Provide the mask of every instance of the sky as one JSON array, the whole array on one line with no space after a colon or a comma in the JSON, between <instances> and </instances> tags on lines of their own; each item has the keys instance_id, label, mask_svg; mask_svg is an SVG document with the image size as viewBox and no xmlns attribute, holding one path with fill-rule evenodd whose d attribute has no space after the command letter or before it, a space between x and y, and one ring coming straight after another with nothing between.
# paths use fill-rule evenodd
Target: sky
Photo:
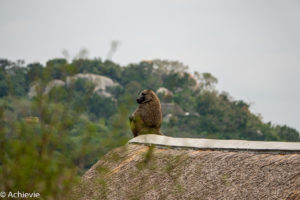
<instances>
[{"instance_id":1,"label":"sky","mask_svg":"<svg viewBox=\"0 0 300 200\"><path fill-rule=\"evenodd\" d=\"M43 0L0 0L0 57L13 60L24 59L26 63L35 62L44 62L53 58L62 57L62 50L66 49L73 58L83 47L89 51L89 58L105 58L110 48L111 40L117 40L121 43L111 60L124 66L130 63L137 63L142 60L159 59L178 60L189 66L189 71L209 72L218 79L217 90L226 91L236 100L241 99L251 104L251 110L256 114L261 114L264 122L290 126L300 131L300 15L300 0L226 0L125 0Z\"/></svg>"}]
</instances>

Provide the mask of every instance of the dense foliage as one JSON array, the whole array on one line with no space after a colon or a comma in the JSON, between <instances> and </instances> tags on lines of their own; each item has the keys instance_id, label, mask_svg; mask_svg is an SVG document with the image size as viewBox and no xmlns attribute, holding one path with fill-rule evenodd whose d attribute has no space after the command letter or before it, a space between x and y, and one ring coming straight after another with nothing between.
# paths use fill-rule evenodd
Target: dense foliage
<instances>
[{"instance_id":1,"label":"dense foliage","mask_svg":"<svg viewBox=\"0 0 300 200\"><path fill-rule=\"evenodd\" d=\"M209 73L198 73L190 74L187 67L180 62L160 60L146 61L126 66L121 66L110 61L103 62L99 59L77 59L70 62L61 58L49 60L44 67L41 63L32 63L25 66L24 62L20 61L13 62L6 59L0 59L0 190L7 191L39 191L44 198L62 199L70 190L70 183L76 182L78 176L91 166L101 156L114 147L124 144L132 137L128 126L128 116L136 107L135 98L141 89L148 88L156 91L162 87L167 88L173 95L159 94L162 103L179 105L185 114L178 115L174 114L165 116L162 131L167 135L178 137L198 137L228 139L264 140L281 141L300 141L299 132L291 127L262 122L261 117L250 112L250 105L241 100L234 100L229 94L213 89L218 80ZM100 75L108 77L118 84L106 89L112 96L107 96L95 91L95 85L85 79L78 79L70 86L53 87L49 92L45 93L48 84L53 80L67 81L67 78L80 73L86 73ZM34 85L36 94L32 97L28 96L29 91Z\"/></svg>"}]
</instances>

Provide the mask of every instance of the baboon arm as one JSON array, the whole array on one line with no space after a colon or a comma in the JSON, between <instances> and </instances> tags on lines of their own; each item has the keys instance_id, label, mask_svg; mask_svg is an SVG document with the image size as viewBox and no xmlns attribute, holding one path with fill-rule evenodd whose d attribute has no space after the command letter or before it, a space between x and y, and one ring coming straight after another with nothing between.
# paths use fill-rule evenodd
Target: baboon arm
<instances>
[{"instance_id":1,"label":"baboon arm","mask_svg":"<svg viewBox=\"0 0 300 200\"><path fill-rule=\"evenodd\" d=\"M138 136L138 127L136 127L136 123L134 119L134 117L132 114L129 118L129 121L130 127L134 137Z\"/></svg>"},{"instance_id":2,"label":"baboon arm","mask_svg":"<svg viewBox=\"0 0 300 200\"><path fill-rule=\"evenodd\" d=\"M129 121L132 122L133 120L133 115L129 116Z\"/></svg>"}]
</instances>

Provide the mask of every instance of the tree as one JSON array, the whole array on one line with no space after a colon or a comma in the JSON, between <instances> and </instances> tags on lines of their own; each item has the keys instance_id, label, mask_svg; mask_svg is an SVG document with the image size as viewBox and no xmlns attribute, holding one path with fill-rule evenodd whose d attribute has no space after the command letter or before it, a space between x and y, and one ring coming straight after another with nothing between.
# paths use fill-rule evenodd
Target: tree
<instances>
[{"instance_id":1,"label":"tree","mask_svg":"<svg viewBox=\"0 0 300 200\"><path fill-rule=\"evenodd\" d=\"M214 90L215 88L215 86L218 82L217 78L212 75L209 73L203 73L195 72L194 74L198 80L200 87L203 90Z\"/></svg>"},{"instance_id":2,"label":"tree","mask_svg":"<svg viewBox=\"0 0 300 200\"><path fill-rule=\"evenodd\" d=\"M17 65L14 66L6 70L6 77L7 83L9 90L9 94L12 95L18 96L22 96L26 95L29 89L29 83L27 73L27 68L22 67Z\"/></svg>"},{"instance_id":3,"label":"tree","mask_svg":"<svg viewBox=\"0 0 300 200\"><path fill-rule=\"evenodd\" d=\"M28 74L28 78L30 83L31 83L37 80L42 79L43 71L43 66L39 63L33 63L28 65L27 66L28 70L29 68Z\"/></svg>"},{"instance_id":4,"label":"tree","mask_svg":"<svg viewBox=\"0 0 300 200\"><path fill-rule=\"evenodd\" d=\"M47 61L46 65L46 69L45 72L44 77L46 77L51 80L54 79L63 79L66 75L65 68L67 64L67 60L63 58L56 58L58 59L54 59Z\"/></svg>"},{"instance_id":5,"label":"tree","mask_svg":"<svg viewBox=\"0 0 300 200\"><path fill-rule=\"evenodd\" d=\"M281 140L286 141L300 141L300 136L297 130L293 128L287 127L289 126L283 125L285 126L276 126L276 130L278 131L278 134Z\"/></svg>"},{"instance_id":6,"label":"tree","mask_svg":"<svg viewBox=\"0 0 300 200\"><path fill-rule=\"evenodd\" d=\"M8 84L6 80L5 73L5 71L0 69L0 98L4 97L4 96L8 95L9 89Z\"/></svg>"}]
</instances>

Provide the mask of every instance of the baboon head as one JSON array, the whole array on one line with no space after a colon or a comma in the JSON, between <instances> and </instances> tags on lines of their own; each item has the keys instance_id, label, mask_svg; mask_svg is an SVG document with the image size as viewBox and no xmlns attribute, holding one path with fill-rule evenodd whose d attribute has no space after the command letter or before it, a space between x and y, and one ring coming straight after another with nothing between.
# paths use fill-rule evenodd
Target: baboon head
<instances>
[{"instance_id":1,"label":"baboon head","mask_svg":"<svg viewBox=\"0 0 300 200\"><path fill-rule=\"evenodd\" d=\"M155 93L151 90L143 90L140 94L136 100L138 104L144 104L152 101L155 97Z\"/></svg>"}]
</instances>

